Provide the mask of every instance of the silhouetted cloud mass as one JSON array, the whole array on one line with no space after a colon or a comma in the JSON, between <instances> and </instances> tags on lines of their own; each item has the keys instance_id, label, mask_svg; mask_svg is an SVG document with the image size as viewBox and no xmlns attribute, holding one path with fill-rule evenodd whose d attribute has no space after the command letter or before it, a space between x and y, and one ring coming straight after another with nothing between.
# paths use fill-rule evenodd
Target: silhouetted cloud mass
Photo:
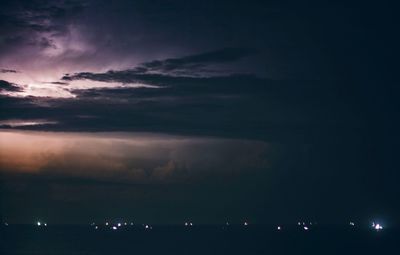
<instances>
[{"instance_id":1,"label":"silhouetted cloud mass","mask_svg":"<svg viewBox=\"0 0 400 255\"><path fill-rule=\"evenodd\" d=\"M0 73L18 73L18 71L10 69L0 69Z\"/></svg>"},{"instance_id":2,"label":"silhouetted cloud mass","mask_svg":"<svg viewBox=\"0 0 400 255\"><path fill-rule=\"evenodd\" d=\"M2 80L0 80L0 92L19 92L23 91L23 89L15 84Z\"/></svg>"}]
</instances>

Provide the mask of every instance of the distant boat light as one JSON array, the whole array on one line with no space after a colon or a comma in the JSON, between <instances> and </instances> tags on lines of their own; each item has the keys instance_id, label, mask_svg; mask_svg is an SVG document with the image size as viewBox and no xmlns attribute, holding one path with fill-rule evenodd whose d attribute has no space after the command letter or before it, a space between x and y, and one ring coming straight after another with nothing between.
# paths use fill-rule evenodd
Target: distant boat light
<instances>
[{"instance_id":1,"label":"distant boat light","mask_svg":"<svg viewBox=\"0 0 400 255\"><path fill-rule=\"evenodd\" d=\"M384 227L379 224L375 224L374 227L375 230L382 230L383 228Z\"/></svg>"}]
</instances>

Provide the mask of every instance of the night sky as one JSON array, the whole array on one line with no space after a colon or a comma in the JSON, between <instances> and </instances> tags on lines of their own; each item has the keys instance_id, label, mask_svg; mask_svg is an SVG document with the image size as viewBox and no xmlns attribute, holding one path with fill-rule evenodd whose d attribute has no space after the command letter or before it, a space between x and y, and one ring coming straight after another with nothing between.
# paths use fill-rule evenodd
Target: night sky
<instances>
[{"instance_id":1,"label":"night sky","mask_svg":"<svg viewBox=\"0 0 400 255\"><path fill-rule=\"evenodd\" d=\"M84 223L117 219L158 224L182 223L187 220L205 224L246 221L254 223L296 222L301 219L332 223L378 219L387 224L400 223L399 170L400 139L398 66L398 29L394 6L360 3L304 5L282 1L147 1L143 0L123 1L67 0L63 1L19 0L2 0L0 4L0 215L3 221L14 223L31 223L41 219L50 223Z\"/></svg>"}]
</instances>

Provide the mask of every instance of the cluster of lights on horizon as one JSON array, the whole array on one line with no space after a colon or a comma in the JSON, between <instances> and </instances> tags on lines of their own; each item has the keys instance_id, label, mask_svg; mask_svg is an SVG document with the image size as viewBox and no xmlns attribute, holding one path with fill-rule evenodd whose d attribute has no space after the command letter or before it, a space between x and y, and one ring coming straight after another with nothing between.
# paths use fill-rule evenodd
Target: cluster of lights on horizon
<instances>
[{"instance_id":1,"label":"cluster of lights on horizon","mask_svg":"<svg viewBox=\"0 0 400 255\"><path fill-rule=\"evenodd\" d=\"M373 228L378 231L383 229L383 226L381 224L377 223L375 225L375 222L372 223L372 228Z\"/></svg>"},{"instance_id":2,"label":"cluster of lights on horizon","mask_svg":"<svg viewBox=\"0 0 400 255\"><path fill-rule=\"evenodd\" d=\"M119 222L115 224L110 224L109 222L105 222L104 225L112 230L116 230L129 226L134 226L133 222L128 223L126 222L123 223ZM308 225L304 222L297 222L298 226L305 231L308 231L313 224L311 221ZM383 225L379 223L372 222L371 228L377 231L383 230ZM45 222L38 221L34 224L39 227L47 227L47 223ZM142 224L142 227L147 230L147 229L150 230L154 228L151 225L147 224ZM192 227L194 226L193 222L189 221L184 223L185 228L186 227ZM99 229L101 225L95 224L97 223L91 222L93 223L89 224L97 230ZM350 220L349 224L351 227L355 227L355 223L351 221ZM279 231L283 229L281 225L279 225L275 228ZM249 224L246 220L242 225L245 226L249 226ZM9 222L4 222L4 226L9 226ZM225 224L226 226L230 226L230 222L226 222ZM313 225L317 225L316 221Z\"/></svg>"},{"instance_id":3,"label":"cluster of lights on horizon","mask_svg":"<svg viewBox=\"0 0 400 255\"><path fill-rule=\"evenodd\" d=\"M35 224L40 227L41 226L47 227L47 223L43 223L39 221Z\"/></svg>"},{"instance_id":4,"label":"cluster of lights on horizon","mask_svg":"<svg viewBox=\"0 0 400 255\"><path fill-rule=\"evenodd\" d=\"M183 225L188 226L193 226L193 223L191 222L185 222L185 224Z\"/></svg>"}]
</instances>

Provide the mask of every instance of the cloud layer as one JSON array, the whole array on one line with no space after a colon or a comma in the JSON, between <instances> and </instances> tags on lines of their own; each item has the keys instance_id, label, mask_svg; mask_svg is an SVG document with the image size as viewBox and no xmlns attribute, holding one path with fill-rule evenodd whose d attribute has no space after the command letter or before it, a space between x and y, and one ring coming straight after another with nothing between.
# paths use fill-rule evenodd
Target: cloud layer
<instances>
[{"instance_id":1,"label":"cloud layer","mask_svg":"<svg viewBox=\"0 0 400 255\"><path fill-rule=\"evenodd\" d=\"M210 176L232 175L238 174L242 171L252 171L266 169L269 163L267 159L269 147L266 143L242 140L228 140L212 138L202 139L192 137L159 135L142 133L131 134L127 133L103 133L98 135L85 133L66 134L62 133L20 132L3 132L0 135L2 146L0 157L1 172L8 174L26 173L67 178L79 178L127 184L137 183L180 182L190 182ZM18 158L11 156L17 154Z\"/></svg>"}]
</instances>

